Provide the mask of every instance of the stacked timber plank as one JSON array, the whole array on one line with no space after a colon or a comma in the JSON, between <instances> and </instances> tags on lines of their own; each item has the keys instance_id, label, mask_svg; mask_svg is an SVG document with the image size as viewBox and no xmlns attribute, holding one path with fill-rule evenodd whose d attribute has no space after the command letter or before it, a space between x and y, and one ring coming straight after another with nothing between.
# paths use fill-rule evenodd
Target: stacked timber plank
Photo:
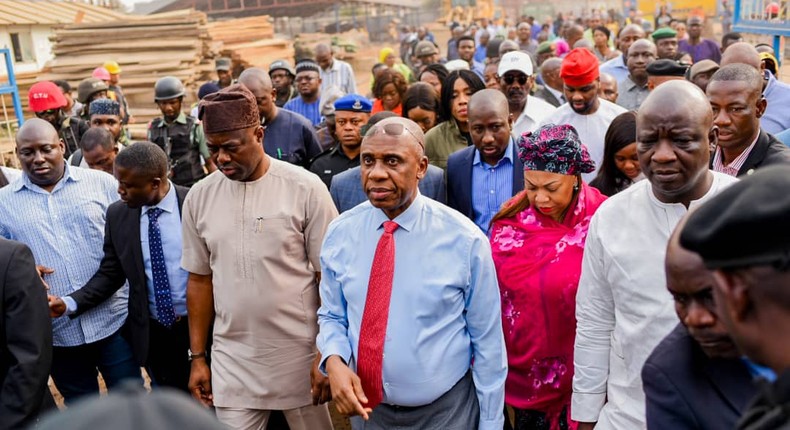
<instances>
[{"instance_id":1,"label":"stacked timber plank","mask_svg":"<svg viewBox=\"0 0 790 430\"><path fill-rule=\"evenodd\" d=\"M267 68L271 62L280 59L286 59L293 63L294 51L290 41L274 37L274 29L269 16L254 16L252 17L212 22L208 24L208 30L212 39L223 43L221 55L232 58L234 62L234 69L249 67L249 66Z\"/></svg>"},{"instance_id":2,"label":"stacked timber plank","mask_svg":"<svg viewBox=\"0 0 790 430\"><path fill-rule=\"evenodd\" d=\"M62 79L68 81L75 90L80 80L91 76L92 70L109 60L117 61L122 68L121 83L131 109L138 123L144 123L159 113L153 101L153 88L157 79L169 75L178 77L188 87L186 103L194 101L198 85L212 78L214 59L222 45L212 41L207 29L207 19L204 13L191 10L182 10L173 12L99 23L68 25L56 31L52 38L54 59L48 62L37 80L51 80Z\"/></svg>"}]
</instances>

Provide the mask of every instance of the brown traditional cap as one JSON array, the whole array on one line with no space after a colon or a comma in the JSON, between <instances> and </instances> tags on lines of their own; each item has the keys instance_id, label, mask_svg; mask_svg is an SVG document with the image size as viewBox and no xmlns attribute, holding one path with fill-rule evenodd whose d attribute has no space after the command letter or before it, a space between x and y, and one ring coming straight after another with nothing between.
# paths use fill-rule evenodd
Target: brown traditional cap
<instances>
[{"instance_id":1,"label":"brown traditional cap","mask_svg":"<svg viewBox=\"0 0 790 430\"><path fill-rule=\"evenodd\" d=\"M242 84L234 84L214 93L207 95L198 105L198 117L202 122L205 134L223 133L255 127L260 125L259 113L255 96Z\"/></svg>"}]
</instances>

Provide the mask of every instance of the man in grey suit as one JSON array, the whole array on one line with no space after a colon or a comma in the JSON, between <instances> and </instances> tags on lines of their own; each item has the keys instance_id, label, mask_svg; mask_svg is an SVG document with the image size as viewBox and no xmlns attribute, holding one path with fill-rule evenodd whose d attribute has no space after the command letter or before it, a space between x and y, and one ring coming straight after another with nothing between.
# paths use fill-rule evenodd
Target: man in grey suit
<instances>
[{"instance_id":1,"label":"man in grey suit","mask_svg":"<svg viewBox=\"0 0 790 430\"><path fill-rule=\"evenodd\" d=\"M544 84L543 88L534 95L541 98L548 103L557 108L566 102L563 92L563 83L559 74L562 60L558 58L550 58L543 63L540 68L540 75Z\"/></svg>"}]
</instances>

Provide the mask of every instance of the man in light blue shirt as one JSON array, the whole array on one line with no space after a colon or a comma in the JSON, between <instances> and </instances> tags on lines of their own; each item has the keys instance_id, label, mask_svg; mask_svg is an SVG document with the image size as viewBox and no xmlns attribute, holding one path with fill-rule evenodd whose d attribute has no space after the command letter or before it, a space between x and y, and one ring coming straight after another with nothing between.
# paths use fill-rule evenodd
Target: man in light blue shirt
<instances>
[{"instance_id":1,"label":"man in light blue shirt","mask_svg":"<svg viewBox=\"0 0 790 430\"><path fill-rule=\"evenodd\" d=\"M369 130L362 144L361 157L362 182L369 201L344 213L329 226L321 252L322 275L320 289L322 305L318 312L320 331L316 342L322 355L320 368L329 375L333 398L342 414L352 415L353 429L414 428L462 428L499 429L503 427L504 384L507 367L501 324L499 291L488 239L474 224L460 214L419 194L418 181L424 177L429 162L424 155L424 136L418 125L407 119L394 117L383 120ZM395 222L393 264L388 289L376 290L368 281L372 271L382 272L382 265L372 266L385 221L390 228ZM383 290L387 298L386 331L360 337L364 313L371 304L371 294L378 298ZM359 361L359 347L372 342L383 344L383 354L378 362L381 381L361 380L356 373L361 366L368 368L377 356L368 356L366 363ZM381 392L364 392L362 386L381 386ZM368 398L381 398L381 403L368 404Z\"/></svg>"},{"instance_id":2,"label":"man in light blue shirt","mask_svg":"<svg viewBox=\"0 0 790 430\"><path fill-rule=\"evenodd\" d=\"M628 50L635 41L646 37L644 29L640 26L635 24L629 24L619 31L617 43L617 47L623 54L602 64L599 68L600 72L609 74L615 78L619 82L623 81L630 73L626 63Z\"/></svg>"},{"instance_id":3,"label":"man in light blue shirt","mask_svg":"<svg viewBox=\"0 0 790 430\"><path fill-rule=\"evenodd\" d=\"M20 129L16 138L16 153L22 165L24 174L21 179L0 190L0 236L25 243L31 249L49 287L49 293L58 296L66 295L82 287L98 269L102 256L106 210L118 198L116 181L105 173L66 165L64 158L64 147L51 123L38 119L30 119ZM140 371L134 362L129 344L118 332L126 319L128 288L123 288L99 306L75 319L62 318L53 321L53 362L51 375L57 387L68 403L80 396L98 392L97 368L111 389L123 379L132 378L141 379Z\"/></svg>"}]
</instances>

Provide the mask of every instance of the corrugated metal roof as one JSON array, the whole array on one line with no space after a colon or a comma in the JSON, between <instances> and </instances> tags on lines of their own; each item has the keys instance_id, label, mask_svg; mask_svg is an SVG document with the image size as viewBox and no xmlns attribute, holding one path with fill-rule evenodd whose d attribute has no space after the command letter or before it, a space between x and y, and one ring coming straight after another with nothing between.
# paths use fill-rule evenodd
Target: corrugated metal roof
<instances>
[{"instance_id":1,"label":"corrugated metal roof","mask_svg":"<svg viewBox=\"0 0 790 430\"><path fill-rule=\"evenodd\" d=\"M126 14L99 7L77 2L42 0L37 1L3 0L0 3L0 25L56 25L63 24L106 22L127 18Z\"/></svg>"}]
</instances>

